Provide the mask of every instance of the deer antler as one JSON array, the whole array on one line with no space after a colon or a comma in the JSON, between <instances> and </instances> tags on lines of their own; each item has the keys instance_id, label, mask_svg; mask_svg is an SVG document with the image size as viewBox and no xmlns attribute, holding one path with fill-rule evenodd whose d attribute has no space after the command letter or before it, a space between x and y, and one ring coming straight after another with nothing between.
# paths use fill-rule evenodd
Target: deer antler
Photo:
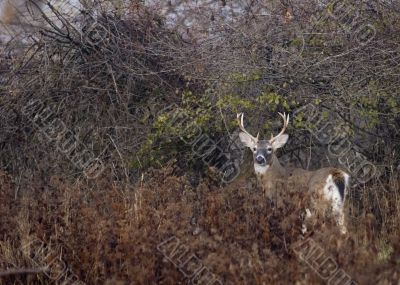
<instances>
[{"instance_id":1,"label":"deer antler","mask_svg":"<svg viewBox=\"0 0 400 285\"><path fill-rule=\"evenodd\" d=\"M282 117L283 121L283 127L281 131L277 136L273 136L273 134L271 134L271 137L270 142L273 142L275 140L284 133L289 123L289 115L285 116L287 115L284 113L283 114L279 112L278 114Z\"/></svg>"},{"instance_id":2,"label":"deer antler","mask_svg":"<svg viewBox=\"0 0 400 285\"><path fill-rule=\"evenodd\" d=\"M259 134L258 132L257 137L252 136L244 127L243 119L244 115L243 113L238 113L237 116L237 118L239 126L240 129L249 136L252 137L250 138L256 142L258 141Z\"/></svg>"}]
</instances>

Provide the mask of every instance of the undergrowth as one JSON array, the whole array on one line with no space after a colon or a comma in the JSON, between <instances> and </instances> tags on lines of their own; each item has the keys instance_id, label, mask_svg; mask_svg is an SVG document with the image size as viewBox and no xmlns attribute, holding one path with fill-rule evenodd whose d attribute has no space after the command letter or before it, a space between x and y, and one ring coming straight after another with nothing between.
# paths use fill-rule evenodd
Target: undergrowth
<instances>
[{"instance_id":1,"label":"undergrowth","mask_svg":"<svg viewBox=\"0 0 400 285\"><path fill-rule=\"evenodd\" d=\"M198 185L194 185L176 165L172 164L161 170L149 170L136 185L111 182L107 174L90 184L80 180L72 184L54 175L46 186L32 184L29 189L20 189L16 196L13 178L5 173L1 174L0 240L0 266L4 271L16 268L44 268L43 272L28 274L24 272L10 274L1 278L2 284L73 284L70 280L79 280L87 284L185 284L194 278L183 274L180 270L178 257L193 255L197 263L206 268L217 284L324 284L325 280L297 254L302 245L311 241L323 250L323 256L329 258L358 284L395 284L399 278L400 242L397 230L387 234L384 229L371 222L373 215L365 213L361 223L348 220L350 230L348 235L341 235L336 227L329 221L319 217L304 235L301 231L305 208L308 200L304 191L292 191L285 189L271 202L254 185L252 178L242 177L224 187L215 186L213 182L206 179L200 180ZM193 284L206 284L204 280Z\"/></svg>"}]
</instances>

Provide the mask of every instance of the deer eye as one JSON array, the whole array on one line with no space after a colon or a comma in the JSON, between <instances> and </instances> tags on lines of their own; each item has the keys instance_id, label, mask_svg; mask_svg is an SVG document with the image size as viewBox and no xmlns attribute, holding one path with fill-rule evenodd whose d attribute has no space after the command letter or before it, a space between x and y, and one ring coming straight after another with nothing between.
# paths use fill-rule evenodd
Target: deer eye
<instances>
[{"instance_id":1,"label":"deer eye","mask_svg":"<svg viewBox=\"0 0 400 285\"><path fill-rule=\"evenodd\" d=\"M253 151L255 152L256 151L256 147L253 147Z\"/></svg>"},{"instance_id":2,"label":"deer eye","mask_svg":"<svg viewBox=\"0 0 400 285\"><path fill-rule=\"evenodd\" d=\"M267 150L267 152L270 152L268 153L272 152L272 147L268 147Z\"/></svg>"}]
</instances>

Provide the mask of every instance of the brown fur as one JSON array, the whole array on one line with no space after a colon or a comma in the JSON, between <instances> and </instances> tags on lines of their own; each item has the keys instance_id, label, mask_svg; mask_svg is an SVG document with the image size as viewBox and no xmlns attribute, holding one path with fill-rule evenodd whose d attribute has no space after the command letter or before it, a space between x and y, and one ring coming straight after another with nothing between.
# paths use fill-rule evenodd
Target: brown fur
<instances>
[{"instance_id":1,"label":"brown fur","mask_svg":"<svg viewBox=\"0 0 400 285\"><path fill-rule=\"evenodd\" d=\"M287 172L286 171L281 165L278 160L276 156L274 155L272 159L272 163L268 170L265 174L261 175L256 174L259 185L262 187L264 194L268 197L272 197L275 193L276 195L275 190L278 188L276 184L282 183L286 180L287 176Z\"/></svg>"},{"instance_id":2,"label":"brown fur","mask_svg":"<svg viewBox=\"0 0 400 285\"><path fill-rule=\"evenodd\" d=\"M292 167L285 169L280 163L276 156L274 154L273 162L267 172L267 173L261 176L260 175L256 175L259 182L263 187L267 193L271 191L277 184L272 181L284 181L288 185L292 187L296 187L300 188L307 187L310 191L315 192L320 192L323 188L326 182L328 175L332 175L334 181L344 181L343 171L339 169L331 167L326 168L322 168L314 171L310 171L299 168Z\"/></svg>"},{"instance_id":3,"label":"brown fur","mask_svg":"<svg viewBox=\"0 0 400 285\"><path fill-rule=\"evenodd\" d=\"M328 177L332 174L332 179L341 192L340 194L343 204L345 195L345 181L344 172L339 169L330 167L326 168L322 168L314 171L309 171L299 168L289 167L291 168L285 169L280 163L276 156L273 153L272 163L264 175L257 175L258 182L262 187L263 191L268 198L273 198L277 197L277 191L282 191L282 189L289 189L292 191L304 191L306 188L311 198L310 210L316 214L325 217L330 210L333 209L333 201L327 199L323 192ZM347 232L344 224L345 218L342 206L335 206L338 207L333 213L335 218L343 233Z\"/></svg>"}]
</instances>

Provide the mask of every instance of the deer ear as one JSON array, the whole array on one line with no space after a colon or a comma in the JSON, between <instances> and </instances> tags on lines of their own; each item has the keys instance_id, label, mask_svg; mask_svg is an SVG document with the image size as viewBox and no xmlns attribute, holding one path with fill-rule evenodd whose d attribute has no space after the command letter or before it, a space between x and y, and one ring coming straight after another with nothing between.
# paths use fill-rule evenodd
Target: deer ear
<instances>
[{"instance_id":1,"label":"deer ear","mask_svg":"<svg viewBox=\"0 0 400 285\"><path fill-rule=\"evenodd\" d=\"M242 143L246 146L250 148L254 148L256 146L256 142L254 142L254 140L247 134L243 132L241 132L240 134L239 132L239 137Z\"/></svg>"},{"instance_id":2,"label":"deer ear","mask_svg":"<svg viewBox=\"0 0 400 285\"><path fill-rule=\"evenodd\" d=\"M287 134L283 134L278 137L276 138L275 139L272 143L272 147L275 149L277 149L283 147L286 143L288 139L289 136Z\"/></svg>"}]
</instances>

